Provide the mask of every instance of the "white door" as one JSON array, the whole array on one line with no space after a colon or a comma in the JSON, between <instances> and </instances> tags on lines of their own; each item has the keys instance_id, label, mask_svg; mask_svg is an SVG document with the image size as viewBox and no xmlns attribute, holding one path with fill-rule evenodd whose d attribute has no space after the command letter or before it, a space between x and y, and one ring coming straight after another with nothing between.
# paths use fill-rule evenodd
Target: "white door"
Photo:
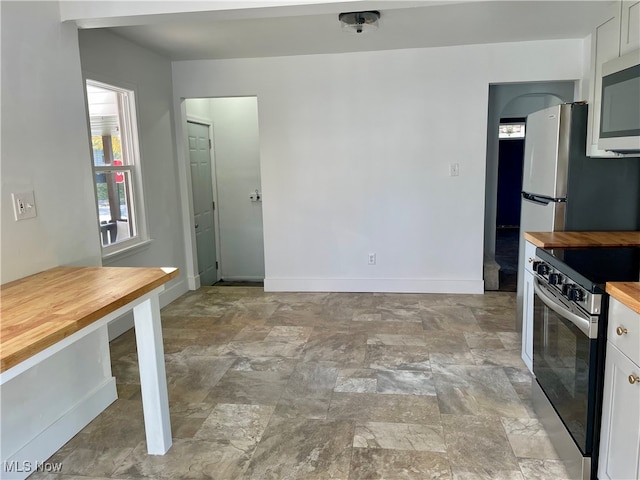
<instances>
[{"instance_id":1,"label":"white door","mask_svg":"<svg viewBox=\"0 0 640 480\"><path fill-rule=\"evenodd\" d=\"M257 97L234 97L209 99L210 105L210 117L213 121L213 126L217 197L219 206L218 213L220 245L220 276L223 280L248 281L262 281L265 274L264 257L262 203L259 145ZM255 197L256 189L260 198Z\"/></svg>"},{"instance_id":2,"label":"white door","mask_svg":"<svg viewBox=\"0 0 640 480\"><path fill-rule=\"evenodd\" d=\"M213 187L212 176L209 131L209 126L192 122L188 122L188 136L190 167L192 184L192 191L198 270L201 285L206 286L213 285L218 279L217 273L214 219Z\"/></svg>"}]
</instances>

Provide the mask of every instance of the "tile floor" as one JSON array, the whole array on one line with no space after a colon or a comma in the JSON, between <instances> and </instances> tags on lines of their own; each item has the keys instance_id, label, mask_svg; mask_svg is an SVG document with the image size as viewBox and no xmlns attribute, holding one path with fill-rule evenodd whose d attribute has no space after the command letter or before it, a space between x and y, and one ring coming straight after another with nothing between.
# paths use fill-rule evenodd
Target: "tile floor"
<instances>
[{"instance_id":1,"label":"tile floor","mask_svg":"<svg viewBox=\"0 0 640 480\"><path fill-rule=\"evenodd\" d=\"M520 340L513 329L515 294L494 292L481 295L298 293L265 293L258 287L206 287L183 296L161 311L174 445L165 457L146 455L134 335L131 331L111 343L113 372L117 379L119 399L49 460L63 463L63 475L36 473L30 478L51 479L283 479L415 479L498 480L563 479L567 476L530 404L531 377L520 359Z\"/></svg>"}]
</instances>

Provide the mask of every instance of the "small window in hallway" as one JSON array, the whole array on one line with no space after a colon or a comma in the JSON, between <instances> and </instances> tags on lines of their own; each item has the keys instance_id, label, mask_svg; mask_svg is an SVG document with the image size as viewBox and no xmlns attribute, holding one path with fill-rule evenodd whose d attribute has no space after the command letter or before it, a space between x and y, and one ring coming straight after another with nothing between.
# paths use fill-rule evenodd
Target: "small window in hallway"
<instances>
[{"instance_id":1,"label":"small window in hallway","mask_svg":"<svg viewBox=\"0 0 640 480\"><path fill-rule=\"evenodd\" d=\"M525 138L525 123L500 123L499 128L499 139L521 139Z\"/></svg>"}]
</instances>

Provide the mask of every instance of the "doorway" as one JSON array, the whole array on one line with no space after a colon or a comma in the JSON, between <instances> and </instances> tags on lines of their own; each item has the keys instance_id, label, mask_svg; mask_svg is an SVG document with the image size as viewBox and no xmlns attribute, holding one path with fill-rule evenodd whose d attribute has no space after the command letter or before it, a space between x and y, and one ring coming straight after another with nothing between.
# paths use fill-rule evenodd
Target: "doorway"
<instances>
[{"instance_id":1,"label":"doorway","mask_svg":"<svg viewBox=\"0 0 640 480\"><path fill-rule=\"evenodd\" d=\"M186 117L199 119L212 125L212 189L216 198L215 211L218 239L218 284L230 284L262 282L265 274L263 233L262 198L260 167L257 97L227 97L215 98L185 99Z\"/></svg>"},{"instance_id":2,"label":"doorway","mask_svg":"<svg viewBox=\"0 0 640 480\"><path fill-rule=\"evenodd\" d=\"M503 242L498 242L498 196L500 141L498 133L501 119L520 119L535 111L564 102L570 102L577 98L577 81L553 81L551 82L537 82L494 84L489 85L489 99L488 106L485 204L484 255L484 265L483 274L485 290L500 290L513 291L513 283L509 277L501 286L500 278L501 266L498 261L504 252ZM519 180L513 180L512 187L519 190L521 186L521 175ZM507 250L512 248L513 242L508 242ZM519 232L518 244L521 240L522 232ZM515 270L519 270L516 263ZM520 291L516 297L520 298ZM507 233L513 235L513 231Z\"/></svg>"},{"instance_id":3,"label":"doorway","mask_svg":"<svg viewBox=\"0 0 640 480\"><path fill-rule=\"evenodd\" d=\"M496 261L500 267L499 274L499 291L515 292L517 285L518 251L520 227L521 189L523 174L523 167L526 118L504 118L500 120L498 156L498 175L496 221Z\"/></svg>"}]
</instances>

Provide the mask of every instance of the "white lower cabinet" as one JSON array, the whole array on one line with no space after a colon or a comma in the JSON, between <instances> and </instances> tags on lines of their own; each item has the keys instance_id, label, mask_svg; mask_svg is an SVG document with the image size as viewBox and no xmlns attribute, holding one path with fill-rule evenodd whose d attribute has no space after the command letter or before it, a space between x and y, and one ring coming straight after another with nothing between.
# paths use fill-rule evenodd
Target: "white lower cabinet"
<instances>
[{"instance_id":1,"label":"white lower cabinet","mask_svg":"<svg viewBox=\"0 0 640 480\"><path fill-rule=\"evenodd\" d=\"M526 242L525 246L523 282L522 320L522 359L529 370L533 373L533 301L534 297L533 284L534 280L533 269L533 261L535 257L536 246L529 242Z\"/></svg>"},{"instance_id":2,"label":"white lower cabinet","mask_svg":"<svg viewBox=\"0 0 640 480\"><path fill-rule=\"evenodd\" d=\"M524 278L523 295L523 319L522 342L522 359L532 374L533 372L533 289L534 275L530 272L525 270L523 280Z\"/></svg>"},{"instance_id":3,"label":"white lower cabinet","mask_svg":"<svg viewBox=\"0 0 640 480\"><path fill-rule=\"evenodd\" d=\"M607 343L602 419L598 474L600 480L640 480L640 366L631 359L611 341L611 335L620 321L618 312L624 313L625 323L629 325L628 318L634 317L636 321L632 325L640 327L640 315L623 306L621 311L619 301L614 313L610 306L609 328L609 339ZM611 299L612 304L617 300Z\"/></svg>"}]
</instances>

